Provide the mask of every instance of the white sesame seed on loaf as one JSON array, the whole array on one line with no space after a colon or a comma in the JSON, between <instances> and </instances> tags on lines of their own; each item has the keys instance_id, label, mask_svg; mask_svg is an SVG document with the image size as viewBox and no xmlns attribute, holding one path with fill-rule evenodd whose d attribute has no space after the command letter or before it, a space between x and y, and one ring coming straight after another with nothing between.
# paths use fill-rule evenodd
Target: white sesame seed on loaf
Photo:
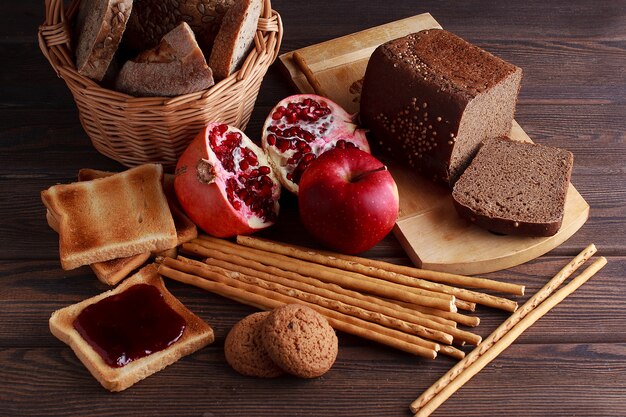
<instances>
[{"instance_id":1,"label":"white sesame seed on loaf","mask_svg":"<svg viewBox=\"0 0 626 417\"><path fill-rule=\"evenodd\" d=\"M363 83L360 107L361 122L371 131L373 149L409 166L427 178L452 186L475 154L480 143L486 139L508 134L511 128L522 73L521 69L501 59L445 30L429 29L387 42L376 49L369 60Z\"/></svg>"}]
</instances>

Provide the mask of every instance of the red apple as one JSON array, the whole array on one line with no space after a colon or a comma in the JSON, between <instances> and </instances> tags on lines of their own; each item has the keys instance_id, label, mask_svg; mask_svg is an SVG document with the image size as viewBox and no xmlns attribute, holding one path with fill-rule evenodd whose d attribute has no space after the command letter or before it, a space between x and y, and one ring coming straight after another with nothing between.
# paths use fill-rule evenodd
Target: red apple
<instances>
[{"instance_id":1,"label":"red apple","mask_svg":"<svg viewBox=\"0 0 626 417\"><path fill-rule=\"evenodd\" d=\"M347 254L355 254L371 248L389 233L397 220L399 207L399 198L396 183L384 164L368 153L355 148L341 149L336 148L323 154L306 169L299 185L299 210L302 223L315 238L328 247Z\"/></svg>"}]
</instances>

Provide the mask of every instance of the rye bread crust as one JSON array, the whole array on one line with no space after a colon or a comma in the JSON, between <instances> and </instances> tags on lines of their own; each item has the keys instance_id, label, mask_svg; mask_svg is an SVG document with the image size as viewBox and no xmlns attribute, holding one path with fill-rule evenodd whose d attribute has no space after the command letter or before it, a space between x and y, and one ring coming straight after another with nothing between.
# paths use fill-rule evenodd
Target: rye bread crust
<instances>
[{"instance_id":1,"label":"rye bread crust","mask_svg":"<svg viewBox=\"0 0 626 417\"><path fill-rule=\"evenodd\" d=\"M375 153L382 153L413 168L423 176L451 187L476 151L480 142L487 138L508 134L512 123L521 77L521 69L444 30L430 29L388 42L378 47L369 60L362 89L360 113L361 122L370 130L372 147Z\"/></svg>"}]
</instances>

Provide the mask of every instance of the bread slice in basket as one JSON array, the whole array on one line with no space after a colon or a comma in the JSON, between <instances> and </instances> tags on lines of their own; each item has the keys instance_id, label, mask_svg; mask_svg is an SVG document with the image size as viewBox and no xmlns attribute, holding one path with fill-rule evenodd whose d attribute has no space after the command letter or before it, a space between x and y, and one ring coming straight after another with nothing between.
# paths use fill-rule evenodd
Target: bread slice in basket
<instances>
[{"instance_id":1,"label":"bread slice in basket","mask_svg":"<svg viewBox=\"0 0 626 417\"><path fill-rule=\"evenodd\" d=\"M197 92L211 87L214 83L213 74L207 63L205 58L197 43L193 32L187 23L182 22L164 36L159 45L152 49L142 52L135 58L125 63L118 75L115 85L117 90L136 96L174 96Z\"/></svg>"},{"instance_id":2,"label":"bread slice in basket","mask_svg":"<svg viewBox=\"0 0 626 417\"><path fill-rule=\"evenodd\" d=\"M175 362L182 357L190 354L213 342L215 337L212 328L189 310L165 288L163 281L157 271L157 266L153 264L145 267L114 289L54 312L49 321L50 330L54 336L71 347L77 356L95 378L100 382L102 386L111 391L121 391ZM156 351L128 363L120 367L110 366L96 350L81 335L75 327L75 321L84 309L106 298L118 295L138 284L145 284L155 287L162 296L166 304L184 320L184 329L181 336L163 350Z\"/></svg>"},{"instance_id":3,"label":"bread slice in basket","mask_svg":"<svg viewBox=\"0 0 626 417\"><path fill-rule=\"evenodd\" d=\"M219 80L226 78L238 69L247 55L253 42L263 3L261 0L240 0L231 7L226 13L212 49L209 61L209 65L213 71L215 78Z\"/></svg>"},{"instance_id":4,"label":"bread slice in basket","mask_svg":"<svg viewBox=\"0 0 626 417\"><path fill-rule=\"evenodd\" d=\"M133 4L133 0L81 0L77 21L78 39L76 49L76 66L79 73L98 81L102 80L117 50L130 15Z\"/></svg>"},{"instance_id":5,"label":"bread slice in basket","mask_svg":"<svg viewBox=\"0 0 626 417\"><path fill-rule=\"evenodd\" d=\"M173 248L177 243L177 236L174 222L161 184L163 173L162 165L146 164L109 177L95 180L54 186L42 192L42 200L52 216L58 221L59 243L61 266L65 269L73 269L83 265L136 255L142 253Z\"/></svg>"}]
</instances>

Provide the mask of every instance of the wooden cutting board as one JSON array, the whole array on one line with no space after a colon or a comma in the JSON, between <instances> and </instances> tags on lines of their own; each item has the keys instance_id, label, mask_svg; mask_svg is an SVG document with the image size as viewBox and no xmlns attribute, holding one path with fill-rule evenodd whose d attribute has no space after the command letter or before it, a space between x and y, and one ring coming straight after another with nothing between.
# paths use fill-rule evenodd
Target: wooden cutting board
<instances>
[{"instance_id":1,"label":"wooden cutting board","mask_svg":"<svg viewBox=\"0 0 626 417\"><path fill-rule=\"evenodd\" d=\"M418 267L461 274L479 274L508 268L528 261L542 255L561 244L570 237L587 221L590 207L573 186L569 186L562 227L556 235L551 237L525 237L496 235L459 218L454 208L449 190L439 186L415 174L405 167L391 165L390 169L398 185L400 198L400 215L393 231L410 258ZM385 42L421 30L441 27L429 13L419 15L304 48L297 51L304 59L327 96L353 114L358 112L361 86L367 63L371 54L377 46ZM279 56L281 64L297 90L304 93L313 93L313 89L294 61L291 52ZM510 134L513 139L532 141L515 121Z\"/></svg>"}]
</instances>

